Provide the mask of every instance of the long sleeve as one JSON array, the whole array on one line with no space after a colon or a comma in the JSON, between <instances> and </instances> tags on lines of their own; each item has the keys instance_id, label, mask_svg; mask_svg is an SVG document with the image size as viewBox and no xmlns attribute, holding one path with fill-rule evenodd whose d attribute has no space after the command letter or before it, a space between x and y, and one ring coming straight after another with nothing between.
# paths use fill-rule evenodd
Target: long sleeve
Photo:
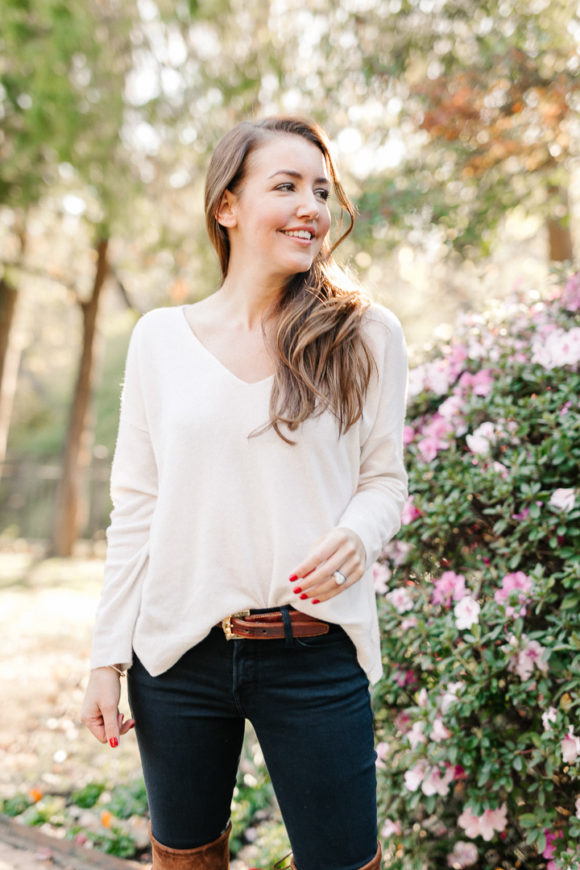
<instances>
[{"instance_id":1,"label":"long sleeve","mask_svg":"<svg viewBox=\"0 0 580 870\"><path fill-rule=\"evenodd\" d=\"M149 532L156 503L158 483L157 467L148 429L142 389L142 378L140 368L140 321L133 330L127 356L118 433L112 466L110 487L113 506L107 531L107 550L104 574L104 585L94 628L91 664L93 668L113 664L131 665L132 660L132 639L140 607L142 582L149 558Z\"/></svg>"},{"instance_id":2,"label":"long sleeve","mask_svg":"<svg viewBox=\"0 0 580 870\"><path fill-rule=\"evenodd\" d=\"M370 567L382 549L400 528L402 511L407 497L407 477L403 461L403 433L407 380L407 355L402 329L394 315L384 309L379 309L383 315L380 322L374 321L374 325L382 334L382 341L377 346L378 379L374 387L377 392L373 404L374 418L361 448L360 474L356 492L338 522L337 526L350 528L358 534L364 544L367 556L366 567Z\"/></svg>"}]
</instances>

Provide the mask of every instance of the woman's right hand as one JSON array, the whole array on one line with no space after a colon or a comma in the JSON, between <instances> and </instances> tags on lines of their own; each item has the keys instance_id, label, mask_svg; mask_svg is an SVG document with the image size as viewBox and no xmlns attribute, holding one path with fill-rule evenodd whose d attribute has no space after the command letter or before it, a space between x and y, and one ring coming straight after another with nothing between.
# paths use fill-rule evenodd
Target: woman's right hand
<instances>
[{"instance_id":1,"label":"woman's right hand","mask_svg":"<svg viewBox=\"0 0 580 870\"><path fill-rule=\"evenodd\" d=\"M118 746L119 738L133 728L136 720L132 719L124 720L124 716L119 712L120 686L120 677L112 667L99 667L91 671L83 705L81 712L81 721L102 744L109 742L112 748Z\"/></svg>"}]
</instances>

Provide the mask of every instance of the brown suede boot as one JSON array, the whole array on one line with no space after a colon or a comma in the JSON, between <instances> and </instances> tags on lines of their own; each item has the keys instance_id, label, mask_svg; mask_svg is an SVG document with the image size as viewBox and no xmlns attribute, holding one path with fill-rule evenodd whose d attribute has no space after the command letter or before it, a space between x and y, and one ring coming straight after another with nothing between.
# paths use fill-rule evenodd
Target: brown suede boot
<instances>
[{"instance_id":1,"label":"brown suede boot","mask_svg":"<svg viewBox=\"0 0 580 870\"><path fill-rule=\"evenodd\" d=\"M360 870L380 870L382 854L381 846L377 842L377 852L373 859L367 864L360 868ZM298 870L292 857L290 864L290 870Z\"/></svg>"},{"instance_id":2,"label":"brown suede boot","mask_svg":"<svg viewBox=\"0 0 580 870\"><path fill-rule=\"evenodd\" d=\"M177 849L165 846L157 841L152 834L150 822L149 824L149 835L152 846L152 870L229 870L229 837L231 830L231 821L225 831L214 841L196 848L188 849Z\"/></svg>"}]
</instances>

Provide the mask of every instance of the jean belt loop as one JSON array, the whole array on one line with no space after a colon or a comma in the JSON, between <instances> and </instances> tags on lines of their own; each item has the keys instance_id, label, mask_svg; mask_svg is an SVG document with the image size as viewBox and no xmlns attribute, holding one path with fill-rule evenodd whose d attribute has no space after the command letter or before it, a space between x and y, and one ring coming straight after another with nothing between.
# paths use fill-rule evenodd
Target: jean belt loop
<instances>
[{"instance_id":1,"label":"jean belt loop","mask_svg":"<svg viewBox=\"0 0 580 870\"><path fill-rule=\"evenodd\" d=\"M281 612L284 626L285 638L285 647L294 647L294 640L291 621L289 611L289 605L279 607Z\"/></svg>"}]
</instances>

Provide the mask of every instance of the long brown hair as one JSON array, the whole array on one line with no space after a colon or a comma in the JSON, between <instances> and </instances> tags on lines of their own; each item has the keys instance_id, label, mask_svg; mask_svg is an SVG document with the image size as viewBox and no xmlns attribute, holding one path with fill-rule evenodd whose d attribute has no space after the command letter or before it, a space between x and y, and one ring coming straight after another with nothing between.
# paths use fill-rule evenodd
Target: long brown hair
<instances>
[{"instance_id":1,"label":"long brown hair","mask_svg":"<svg viewBox=\"0 0 580 870\"><path fill-rule=\"evenodd\" d=\"M295 117L274 117L255 122L246 121L239 124L220 140L212 156L206 177L205 200L206 225L209 237L217 253L223 279L227 275L231 247L226 229L218 223L216 216L225 191L237 192L243 182L248 156L274 134L289 134L301 136L319 148L323 155L337 201L350 219L350 224L331 247L326 239L308 271L291 277L264 320L273 317L276 323L276 344L278 360L270 402L270 421L258 431L271 427L289 444L295 443L279 430L283 423L292 433L310 416L317 416L328 409L336 416L340 434L347 431L362 415L364 401L374 364L372 355L362 335L361 319L369 303L361 291L333 259L332 253L353 228L355 210L339 180L326 134L315 122Z\"/></svg>"}]
</instances>

